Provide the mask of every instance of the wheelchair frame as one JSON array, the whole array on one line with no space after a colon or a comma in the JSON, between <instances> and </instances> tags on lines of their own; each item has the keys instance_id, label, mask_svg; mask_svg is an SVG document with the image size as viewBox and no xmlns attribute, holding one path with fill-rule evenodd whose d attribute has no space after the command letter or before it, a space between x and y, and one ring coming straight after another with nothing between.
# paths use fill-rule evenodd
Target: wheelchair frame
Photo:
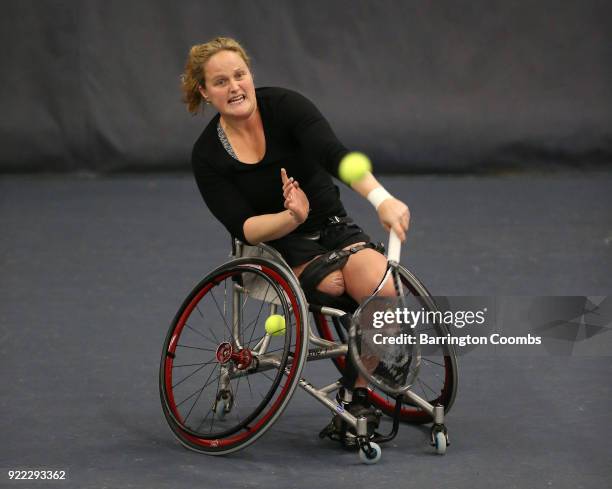
<instances>
[{"instance_id":1,"label":"wheelchair frame","mask_svg":"<svg viewBox=\"0 0 612 489\"><path fill-rule=\"evenodd\" d=\"M431 441L437 453L444 454L448 443L448 432L444 423L445 413L451 408L456 394L457 378L456 355L451 345L445 352L445 376L451 376L451 386L443 404L439 402L432 403L409 389L394 397L395 404L391 410L393 417L392 431L386 435L369 436L366 417L356 417L344 408L344 403L330 396L342 386L340 380L318 388L301 376L301 371L306 362L324 359L332 359L341 372L339 360L348 358L349 350L348 344L321 337L313 331L309 311L324 317L340 319L348 313L332 307L308 305L293 271L276 250L265 244L253 246L246 245L237 240L232 240L232 261L227 264L238 263L248 266L249 260L254 263L252 271L257 282L257 267L268 262L280 268L298 296L297 304L285 305L269 302L270 314L275 314L279 305L292 308L299 307L299 317L303 318L305 335L299 357L293 357L291 364L298 362L297 372L291 372L298 379L293 381L281 407L275 412L272 420L261 431L244 443L230 449L224 450L213 442L212 449L199 449L193 442L193 437L197 438L199 434L184 426L172 406L172 392L167 379L169 358L173 358L173 331L182 308L173 322L164 345L160 370L160 393L165 415L175 435L183 445L193 450L214 455L228 453L245 447L252 443L268 429L283 411L298 385L354 430L361 460L366 463L376 463L382 454L378 443L392 440L397 433L402 411L402 404L413 406L422 411L425 421L433 421ZM271 338L268 333L260 339L254 347L244 348L240 341L241 319L240 305L244 295L251 295L264 302L268 302L267 291L262 298L256 283L248 285L233 281L231 295L232 319L231 329L232 342L221 343L215 355L220 364L220 371L216 397L211 409L215 416L232 410L234 399L219 398L219 393L231 392L230 381L280 367L283 363L282 353L267 353ZM425 300L428 307L435 307L433 300L426 289L417 278L396 262L389 261L390 272L405 279L415 295ZM290 369L286 359L282 370L285 377L290 378ZM277 302L284 300L282 293L277 293Z\"/></svg>"}]
</instances>

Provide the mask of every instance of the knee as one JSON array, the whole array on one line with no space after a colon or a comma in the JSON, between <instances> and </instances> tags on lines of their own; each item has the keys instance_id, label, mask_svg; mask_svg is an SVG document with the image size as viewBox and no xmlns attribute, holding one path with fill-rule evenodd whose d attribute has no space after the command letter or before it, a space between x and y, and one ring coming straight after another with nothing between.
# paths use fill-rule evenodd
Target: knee
<instances>
[{"instance_id":1,"label":"knee","mask_svg":"<svg viewBox=\"0 0 612 489\"><path fill-rule=\"evenodd\" d=\"M326 294L334 296L340 296L344 294L345 290L344 278L342 273L339 269L327 275L318 285L316 289Z\"/></svg>"},{"instance_id":2,"label":"knee","mask_svg":"<svg viewBox=\"0 0 612 489\"><path fill-rule=\"evenodd\" d=\"M365 249L351 256L343 271L347 293L354 299L359 301L364 297L371 295L375 289L380 283L386 273L387 262L385 256L376 251L371 249ZM383 296L395 296L395 289L392 281L388 279L382 290L379 294Z\"/></svg>"}]
</instances>

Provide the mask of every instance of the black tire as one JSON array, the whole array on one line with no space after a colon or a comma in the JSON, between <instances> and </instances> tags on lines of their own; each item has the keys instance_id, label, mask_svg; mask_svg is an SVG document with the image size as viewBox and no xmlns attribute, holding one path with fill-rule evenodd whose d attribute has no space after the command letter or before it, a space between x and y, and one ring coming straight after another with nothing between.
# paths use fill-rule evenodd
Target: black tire
<instances>
[{"instance_id":1,"label":"black tire","mask_svg":"<svg viewBox=\"0 0 612 489\"><path fill-rule=\"evenodd\" d=\"M271 426L284 410L298 383L307 353L306 301L295 279L283 268L269 260L261 258L243 258L226 263L212 272L197 285L182 304L169 329L163 348L159 376L160 395L164 415L175 436L187 448L200 452L215 455L230 453L250 445ZM267 336L264 327L271 301L277 302L275 313L285 317L286 332L281 336ZM270 341L266 356L259 356L254 348L267 337ZM239 308L230 307L234 289L240 289ZM250 286L255 279L261 285L259 298ZM238 324L235 330L234 319Z\"/></svg>"}]
</instances>

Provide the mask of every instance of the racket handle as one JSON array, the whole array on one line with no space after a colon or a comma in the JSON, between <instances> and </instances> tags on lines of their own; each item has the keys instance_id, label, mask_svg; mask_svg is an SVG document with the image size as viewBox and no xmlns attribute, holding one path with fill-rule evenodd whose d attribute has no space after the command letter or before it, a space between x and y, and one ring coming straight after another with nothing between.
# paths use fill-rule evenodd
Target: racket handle
<instances>
[{"instance_id":1,"label":"racket handle","mask_svg":"<svg viewBox=\"0 0 612 489\"><path fill-rule=\"evenodd\" d=\"M390 233L387 256L389 261L394 261L398 263L400 262L401 243L400 239L396 233L391 229Z\"/></svg>"}]
</instances>

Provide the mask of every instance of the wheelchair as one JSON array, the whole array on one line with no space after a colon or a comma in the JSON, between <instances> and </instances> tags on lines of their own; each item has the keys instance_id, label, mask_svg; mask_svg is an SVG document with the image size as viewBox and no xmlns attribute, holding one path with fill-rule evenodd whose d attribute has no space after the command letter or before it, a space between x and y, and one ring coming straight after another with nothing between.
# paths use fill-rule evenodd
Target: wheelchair
<instances>
[{"instance_id":1,"label":"wheelchair","mask_svg":"<svg viewBox=\"0 0 612 489\"><path fill-rule=\"evenodd\" d=\"M345 326L352 318L351 312L327 305L308 303L297 277L275 249L265 244L250 246L232 238L231 260L209 273L189 294L174 317L163 345L159 375L160 396L164 415L174 435L185 448L209 455L224 455L240 450L252 444L270 428L283 412L298 386L316 399L352 430L362 463L376 463L382 455L380 444L395 438L400 422L431 424L431 444L437 454L445 454L449 439L444 420L455 399L458 379L456 355L452 345L445 346L442 354L430 358L422 355L418 372L409 387L399 392L390 392L370 383L369 392L370 403L393 420L391 431L386 435L367 433L366 418L353 416L334 393L343 387L340 380L318 388L300 376L306 362L331 359L341 376L345 373L352 358L350 351L352 328L348 331ZM400 265L397 251L397 261L389 260L404 291L425 310L438 310L434 300L416 276ZM271 314L285 317L285 334L267 334L264 323ZM443 337L450 333L444 324L435 324L433 334Z\"/></svg>"}]
</instances>

